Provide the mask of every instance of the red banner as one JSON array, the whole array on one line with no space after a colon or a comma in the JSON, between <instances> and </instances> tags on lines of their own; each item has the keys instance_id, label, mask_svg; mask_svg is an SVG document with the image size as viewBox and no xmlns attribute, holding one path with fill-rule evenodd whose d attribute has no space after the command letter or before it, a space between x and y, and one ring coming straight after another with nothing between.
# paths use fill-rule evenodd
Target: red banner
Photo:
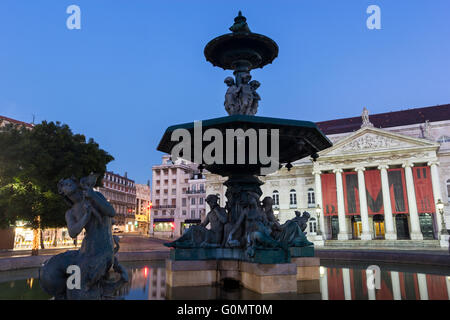
<instances>
[{"instance_id":1,"label":"red banner","mask_svg":"<svg viewBox=\"0 0 450 320\"><path fill-rule=\"evenodd\" d=\"M415 191L418 213L435 213L435 205L433 193L431 177L430 168L426 166L421 167L412 167L413 172Z\"/></svg>"},{"instance_id":2,"label":"red banner","mask_svg":"<svg viewBox=\"0 0 450 320\"><path fill-rule=\"evenodd\" d=\"M356 172L345 172L342 174L344 194L345 212L346 215L359 215L360 213L359 195L358 188L358 178Z\"/></svg>"},{"instance_id":3,"label":"red banner","mask_svg":"<svg viewBox=\"0 0 450 320\"><path fill-rule=\"evenodd\" d=\"M321 174L322 196L322 203L324 216L337 216L337 194L336 181L335 174L331 173Z\"/></svg>"},{"instance_id":4,"label":"red banner","mask_svg":"<svg viewBox=\"0 0 450 320\"><path fill-rule=\"evenodd\" d=\"M392 214L397 214L408 213L409 211L407 199L407 194L404 170L403 168L393 168L388 170L388 175L390 195L392 210Z\"/></svg>"},{"instance_id":5,"label":"red banner","mask_svg":"<svg viewBox=\"0 0 450 320\"><path fill-rule=\"evenodd\" d=\"M382 194L381 177L379 170L366 170L364 173L365 177L366 195L367 198L368 212L371 215L380 214L384 214L383 198Z\"/></svg>"}]
</instances>

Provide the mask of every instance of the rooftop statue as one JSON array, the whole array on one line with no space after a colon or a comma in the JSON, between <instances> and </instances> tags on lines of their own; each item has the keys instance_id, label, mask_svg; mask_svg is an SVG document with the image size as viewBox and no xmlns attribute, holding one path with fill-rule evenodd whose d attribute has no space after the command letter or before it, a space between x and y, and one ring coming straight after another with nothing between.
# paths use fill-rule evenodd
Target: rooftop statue
<instances>
[{"instance_id":1,"label":"rooftop statue","mask_svg":"<svg viewBox=\"0 0 450 320\"><path fill-rule=\"evenodd\" d=\"M365 127L373 127L373 124L370 122L369 117L369 113L368 109L364 107L361 115L362 119L362 128Z\"/></svg>"},{"instance_id":2,"label":"rooftop statue","mask_svg":"<svg viewBox=\"0 0 450 320\"><path fill-rule=\"evenodd\" d=\"M72 207L64 214L70 237L75 238L85 229L85 235L80 249L67 251L54 256L45 262L40 271L40 283L44 291L58 299L106 299L114 297L116 293L128 280L128 273L119 263L115 255L119 249L119 238L112 235L112 228L113 218L116 214L113 208L102 194L93 190L98 175L91 174L90 176L83 178L78 182L74 177L60 180L58 184L58 191ZM80 288L69 289L66 282L69 275L67 271L69 266L76 266L80 268Z\"/></svg>"}]
</instances>

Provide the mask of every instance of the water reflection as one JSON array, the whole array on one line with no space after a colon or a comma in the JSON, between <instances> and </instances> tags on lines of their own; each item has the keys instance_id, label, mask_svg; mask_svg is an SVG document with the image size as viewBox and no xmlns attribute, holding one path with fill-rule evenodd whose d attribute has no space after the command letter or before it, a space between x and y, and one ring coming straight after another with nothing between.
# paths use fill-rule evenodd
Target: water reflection
<instances>
[{"instance_id":1,"label":"water reflection","mask_svg":"<svg viewBox=\"0 0 450 320\"><path fill-rule=\"evenodd\" d=\"M377 289L367 285L367 273L366 269L358 268L350 268L322 267L321 276L321 295L323 300L450 300L450 277L444 275L415 272L381 270L380 288Z\"/></svg>"},{"instance_id":2,"label":"water reflection","mask_svg":"<svg viewBox=\"0 0 450 320\"><path fill-rule=\"evenodd\" d=\"M196 287L181 287L173 288L166 285L164 260L155 262L131 263L123 263L129 269L130 281L122 290L121 295L123 299L132 300L194 299L220 299L224 300L257 299L285 299L344 300L450 300L450 268L433 268L407 267L380 265L381 270L380 289L367 287L367 264L349 264L332 261L322 261L320 269L320 280L297 281L297 293L262 295L243 288L235 287L224 288L220 286ZM38 272L34 269L0 273L0 299L47 299L51 298L40 289L38 278Z\"/></svg>"}]
</instances>

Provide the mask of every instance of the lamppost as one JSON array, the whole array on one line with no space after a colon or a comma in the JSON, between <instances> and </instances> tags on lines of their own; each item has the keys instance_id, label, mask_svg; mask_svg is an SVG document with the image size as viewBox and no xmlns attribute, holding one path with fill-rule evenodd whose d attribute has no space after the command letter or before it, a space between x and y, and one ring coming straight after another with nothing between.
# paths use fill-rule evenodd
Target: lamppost
<instances>
[{"instance_id":1,"label":"lamppost","mask_svg":"<svg viewBox=\"0 0 450 320\"><path fill-rule=\"evenodd\" d=\"M440 200L442 199L438 199L436 206L441 216L441 230L440 234L443 235L447 235L448 233L445 225L444 212L444 203Z\"/></svg>"},{"instance_id":2,"label":"lamppost","mask_svg":"<svg viewBox=\"0 0 450 320\"><path fill-rule=\"evenodd\" d=\"M317 204L317 206L315 210L316 211L317 219L318 220L317 223L317 235L321 235L320 224L320 217L322 209L321 208L319 204Z\"/></svg>"}]
</instances>

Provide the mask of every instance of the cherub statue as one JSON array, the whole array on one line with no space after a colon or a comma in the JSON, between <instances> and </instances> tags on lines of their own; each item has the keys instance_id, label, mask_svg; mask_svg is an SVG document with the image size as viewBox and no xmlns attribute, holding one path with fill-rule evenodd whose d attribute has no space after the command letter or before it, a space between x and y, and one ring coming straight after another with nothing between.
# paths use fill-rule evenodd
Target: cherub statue
<instances>
[{"instance_id":1,"label":"cherub statue","mask_svg":"<svg viewBox=\"0 0 450 320\"><path fill-rule=\"evenodd\" d=\"M253 93L253 99L251 107L248 109L246 114L251 115L255 115L257 112L259 101L261 99L259 95L256 91L260 86L260 82L256 80L252 80L249 84Z\"/></svg>"},{"instance_id":2,"label":"cherub statue","mask_svg":"<svg viewBox=\"0 0 450 320\"><path fill-rule=\"evenodd\" d=\"M248 73L244 73L241 77L242 82L239 86L239 95L240 107L239 114L243 114L244 115L249 114L249 110L251 109L254 98L253 90L252 89L249 83L251 79L251 75Z\"/></svg>"},{"instance_id":3,"label":"cherub statue","mask_svg":"<svg viewBox=\"0 0 450 320\"><path fill-rule=\"evenodd\" d=\"M224 81L224 82L228 87L227 91L225 95L225 100L224 105L226 110L229 115L233 115L238 113L240 108L238 96L239 92L239 88L235 85L234 79L231 77L226 77Z\"/></svg>"}]
</instances>

